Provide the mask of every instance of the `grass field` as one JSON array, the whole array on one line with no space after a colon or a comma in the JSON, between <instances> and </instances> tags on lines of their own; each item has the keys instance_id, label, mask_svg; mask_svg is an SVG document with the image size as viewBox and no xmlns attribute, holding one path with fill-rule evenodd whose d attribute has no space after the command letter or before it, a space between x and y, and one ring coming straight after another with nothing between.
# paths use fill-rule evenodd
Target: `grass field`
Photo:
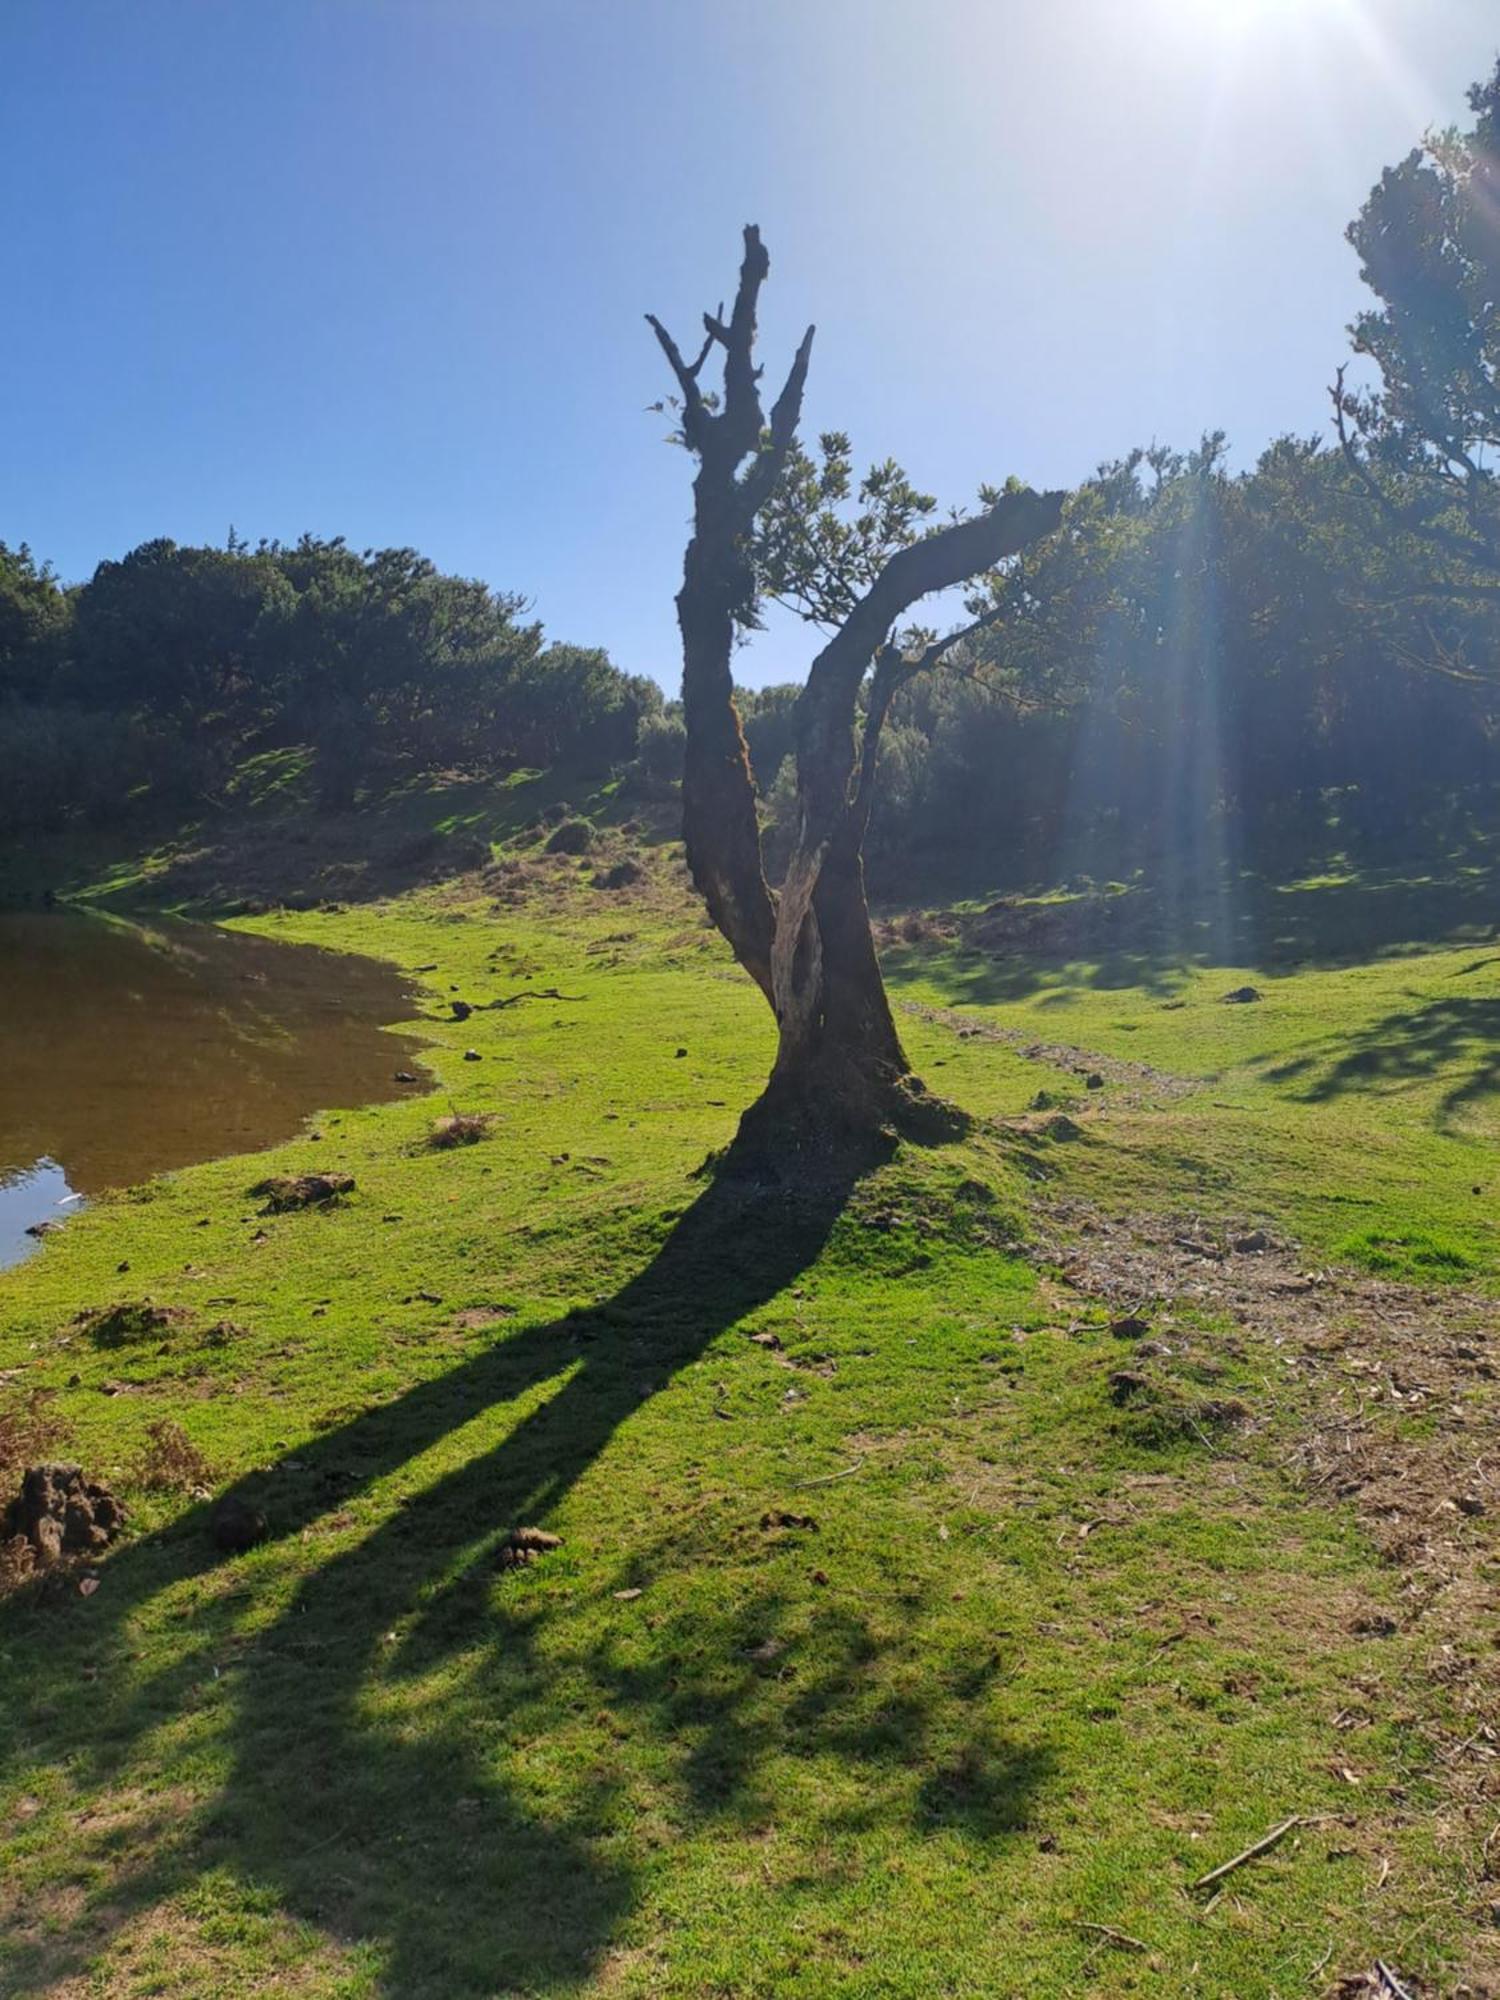
<instances>
[{"instance_id":1,"label":"grass field","mask_svg":"<svg viewBox=\"0 0 1500 2000\"><path fill-rule=\"evenodd\" d=\"M238 921L413 968L436 1079L432 1095L374 1109L329 1109L293 1144L128 1190L78 1219L0 1284L0 1369L37 1388L89 1472L108 1478L131 1507L131 1532L80 1589L19 1597L0 1612L0 1990L9 1995L1212 1995L1219 2000L1355 1991L1378 1957L1417 1993L1500 1992L1490 1839L1494 1538L1488 1513L1456 1511L1422 1465L1475 1462L1465 1477L1482 1505L1494 1374L1448 1318L1461 1295L1480 1341L1500 1275L1495 1219L1500 965L1480 945L1437 945L1298 968L1012 965L940 936L887 952L893 991L917 1066L935 1088L976 1115L963 1140L800 1195L700 1171L754 1095L770 1055L770 1022L688 900L667 849L617 895L563 856L388 898ZM1068 1242L1086 1242L1100 1220L1183 1218L1219 1239L1256 1227L1282 1270L1349 1268L1317 1328L1412 1314L1419 1377L1429 1339L1476 1364L1439 1396L1383 1363L1359 1385L1358 1426L1376 1451L1408 1456L1416 1541L1307 1475L1318 1441L1353 1422L1348 1380L1292 1361L1296 1326L1234 1318L1208 1285L1146 1302L1159 1352L1137 1369L1115 1298L1073 1275ZM203 1492L235 1485L271 1522L263 1545L219 1555L205 1533L209 1502L151 1483L148 1426L178 1422L210 1469ZM267 1174L336 1169L356 1177L341 1205L265 1216L248 1187ZM123 1300L181 1309L147 1339L100 1345L79 1313ZM452 1112L487 1114L487 1134L451 1150L425 1143ZM524 1524L562 1544L529 1566L506 1566L505 1538ZM1193 1883L1296 1814L1281 1842L1216 1884Z\"/></svg>"}]
</instances>

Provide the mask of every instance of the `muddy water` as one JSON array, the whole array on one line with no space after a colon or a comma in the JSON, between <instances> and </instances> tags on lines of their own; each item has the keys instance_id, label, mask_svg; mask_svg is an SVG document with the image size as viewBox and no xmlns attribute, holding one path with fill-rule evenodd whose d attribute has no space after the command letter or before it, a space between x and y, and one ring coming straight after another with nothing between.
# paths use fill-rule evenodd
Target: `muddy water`
<instances>
[{"instance_id":1,"label":"muddy water","mask_svg":"<svg viewBox=\"0 0 1500 2000\"><path fill-rule=\"evenodd\" d=\"M418 1070L411 1043L384 1030L383 1024L410 1018L415 1009L401 974L372 962L171 920L127 924L78 913L0 914L0 1268L38 1247L29 1225L65 1218L92 1194L212 1157L261 1148L293 1135L310 1113L403 1095L394 1072Z\"/></svg>"}]
</instances>

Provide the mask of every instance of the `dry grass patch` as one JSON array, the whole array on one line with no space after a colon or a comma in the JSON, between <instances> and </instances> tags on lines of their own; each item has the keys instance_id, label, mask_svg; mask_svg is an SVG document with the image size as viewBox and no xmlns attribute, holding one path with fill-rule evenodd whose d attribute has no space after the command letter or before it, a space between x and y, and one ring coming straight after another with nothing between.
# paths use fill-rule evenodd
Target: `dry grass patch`
<instances>
[{"instance_id":1,"label":"dry grass patch","mask_svg":"<svg viewBox=\"0 0 1500 2000\"><path fill-rule=\"evenodd\" d=\"M131 1475L134 1483L155 1492L193 1492L206 1490L214 1476L209 1462L175 1421L163 1417L147 1425L147 1439L134 1464Z\"/></svg>"}]
</instances>

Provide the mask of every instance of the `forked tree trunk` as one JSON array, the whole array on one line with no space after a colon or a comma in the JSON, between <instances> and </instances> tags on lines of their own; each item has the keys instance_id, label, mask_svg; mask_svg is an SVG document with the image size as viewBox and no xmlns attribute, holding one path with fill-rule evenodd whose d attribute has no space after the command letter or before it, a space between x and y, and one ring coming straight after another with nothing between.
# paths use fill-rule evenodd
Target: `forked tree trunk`
<instances>
[{"instance_id":1,"label":"forked tree trunk","mask_svg":"<svg viewBox=\"0 0 1500 2000\"><path fill-rule=\"evenodd\" d=\"M808 328L767 424L762 412L753 357L758 294L769 264L757 230L750 227L731 319L705 314L703 348L689 364L658 319L649 319L679 385L683 441L697 458L693 523L677 605L684 657L684 835L689 867L713 920L774 1009L778 1027L778 1053L766 1090L741 1127L782 1148L870 1135L886 1125L930 1124L926 1094L910 1068L894 1023L875 952L864 887L862 853L881 730L895 687L935 659L958 634L908 661L888 642L897 623L920 597L968 581L1057 526L1062 496L1011 491L981 517L952 524L895 553L815 660L797 708L798 837L779 898L765 879L751 766L734 701L731 665L735 631L756 596L751 543L756 516L774 491L795 438L814 330ZM724 389L718 402L704 398L698 376L715 346L724 351ZM858 701L872 663L876 664L861 739L855 742Z\"/></svg>"}]
</instances>

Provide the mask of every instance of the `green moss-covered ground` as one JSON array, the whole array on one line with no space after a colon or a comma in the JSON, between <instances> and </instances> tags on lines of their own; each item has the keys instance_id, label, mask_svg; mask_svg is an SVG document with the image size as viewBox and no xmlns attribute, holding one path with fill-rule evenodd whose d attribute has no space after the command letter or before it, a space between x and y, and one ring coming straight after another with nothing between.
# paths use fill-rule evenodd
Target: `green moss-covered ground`
<instances>
[{"instance_id":1,"label":"green moss-covered ground","mask_svg":"<svg viewBox=\"0 0 1500 2000\"><path fill-rule=\"evenodd\" d=\"M766 1070L770 1024L660 854L643 889L607 896L565 857L345 907L239 920L416 969L435 1092L375 1109L329 1108L277 1153L205 1165L97 1204L0 1283L0 1363L15 1385L53 1389L69 1452L127 1497L133 1527L92 1588L12 1601L0 1618L0 1991L108 1995L1197 1995L1246 2000L1324 1992L1383 1957L1429 1995L1481 1977L1490 1915L1478 1832L1455 1808L1429 1639L1349 1507L1303 1488L1253 1331L1218 1364L1214 1391L1252 1413L1246 1425L1153 1426L1109 1394L1122 1355L1104 1311L1019 1254L1039 1196L1259 1220L1328 1254L1429 1281L1493 1288L1496 964L1470 945L1300 971L1196 967L1117 986L1086 965L1041 967L1022 995L987 991L988 965L937 945L893 954L893 989L918 1067L979 1119L971 1136L796 1198L703 1174ZM166 1417L270 1518L271 1539L239 1558L209 1547L206 1499L142 1482L149 1426ZM1064 1061L1024 1053L1032 1039L1166 1071L1183 1089L1088 1091ZM265 1175L338 1169L357 1181L343 1204L272 1216L246 1190ZM147 1298L183 1314L147 1340L99 1345L81 1310ZM1191 1883L1295 1812L1306 1822L1212 1897ZM1050 1144L1013 1125L1041 1091L1079 1110L1080 1140ZM490 1115L478 1144L434 1151L430 1127L453 1110ZM563 1539L531 1567L504 1567L500 1544L520 1524ZM950 1013L1020 1039L960 1034Z\"/></svg>"}]
</instances>

